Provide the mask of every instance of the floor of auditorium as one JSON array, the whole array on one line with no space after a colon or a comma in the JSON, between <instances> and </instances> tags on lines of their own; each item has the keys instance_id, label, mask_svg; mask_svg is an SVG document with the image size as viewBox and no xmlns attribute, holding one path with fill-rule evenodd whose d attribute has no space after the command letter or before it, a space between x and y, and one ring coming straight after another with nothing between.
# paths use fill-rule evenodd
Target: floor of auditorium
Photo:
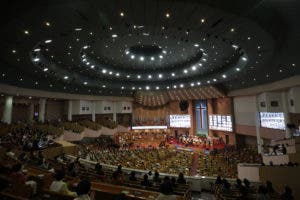
<instances>
[{"instance_id":1,"label":"floor of auditorium","mask_svg":"<svg viewBox=\"0 0 300 200\"><path fill-rule=\"evenodd\" d=\"M205 192L199 193L193 192L192 195L192 200L215 200L215 198L213 194Z\"/></svg>"}]
</instances>

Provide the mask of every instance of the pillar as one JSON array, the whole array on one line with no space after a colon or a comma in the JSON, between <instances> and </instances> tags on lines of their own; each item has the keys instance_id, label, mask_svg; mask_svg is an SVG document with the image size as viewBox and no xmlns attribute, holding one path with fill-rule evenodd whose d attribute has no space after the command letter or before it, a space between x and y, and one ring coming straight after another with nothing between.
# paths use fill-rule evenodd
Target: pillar
<instances>
[{"instance_id":1,"label":"pillar","mask_svg":"<svg viewBox=\"0 0 300 200\"><path fill-rule=\"evenodd\" d=\"M45 121L45 112L46 100L47 99L43 98L39 100L39 122L40 122L44 123Z\"/></svg>"},{"instance_id":2,"label":"pillar","mask_svg":"<svg viewBox=\"0 0 300 200\"><path fill-rule=\"evenodd\" d=\"M116 122L117 120L116 109L117 111L117 102L113 102L113 121Z\"/></svg>"},{"instance_id":3,"label":"pillar","mask_svg":"<svg viewBox=\"0 0 300 200\"><path fill-rule=\"evenodd\" d=\"M281 94L282 104L282 109L284 114L285 124L286 129L285 132L285 138L291 138L292 136L292 132L289 128L288 129L286 125L289 123L290 123L290 118L288 106L288 101L287 94L284 90Z\"/></svg>"},{"instance_id":4,"label":"pillar","mask_svg":"<svg viewBox=\"0 0 300 200\"><path fill-rule=\"evenodd\" d=\"M260 133L260 120L259 105L258 96L255 97L256 105L255 119L256 129L256 133L257 143L258 153L260 154L262 153L262 149L263 141L261 138Z\"/></svg>"},{"instance_id":5,"label":"pillar","mask_svg":"<svg viewBox=\"0 0 300 200\"><path fill-rule=\"evenodd\" d=\"M34 105L32 102L29 106L28 121L28 122L32 123L30 122L33 122L34 112Z\"/></svg>"},{"instance_id":6,"label":"pillar","mask_svg":"<svg viewBox=\"0 0 300 200\"><path fill-rule=\"evenodd\" d=\"M13 101L13 97L11 96L7 96L5 100L5 103L4 107L2 120L4 123L11 124L12 118Z\"/></svg>"},{"instance_id":7,"label":"pillar","mask_svg":"<svg viewBox=\"0 0 300 200\"><path fill-rule=\"evenodd\" d=\"M96 120L96 115L95 117L96 113L96 104L93 100L92 105L92 121L95 122Z\"/></svg>"},{"instance_id":8,"label":"pillar","mask_svg":"<svg viewBox=\"0 0 300 200\"><path fill-rule=\"evenodd\" d=\"M68 121L72 121L72 111L73 105L72 104L72 100L68 100L68 104L66 105L68 105L67 110L67 119Z\"/></svg>"}]
</instances>

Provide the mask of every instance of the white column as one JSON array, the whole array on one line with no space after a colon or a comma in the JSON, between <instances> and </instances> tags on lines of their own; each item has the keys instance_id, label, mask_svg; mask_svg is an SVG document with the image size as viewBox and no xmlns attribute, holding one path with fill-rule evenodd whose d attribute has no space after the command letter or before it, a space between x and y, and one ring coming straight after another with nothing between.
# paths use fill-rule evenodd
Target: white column
<instances>
[{"instance_id":1,"label":"white column","mask_svg":"<svg viewBox=\"0 0 300 200\"><path fill-rule=\"evenodd\" d=\"M5 100L5 103L3 112L3 116L2 120L4 123L11 124L12 118L13 101L13 97L11 96L7 96Z\"/></svg>"},{"instance_id":2,"label":"white column","mask_svg":"<svg viewBox=\"0 0 300 200\"><path fill-rule=\"evenodd\" d=\"M46 100L45 98L41 98L39 101L39 122L40 122L44 123L45 119L45 112Z\"/></svg>"},{"instance_id":3,"label":"white column","mask_svg":"<svg viewBox=\"0 0 300 200\"><path fill-rule=\"evenodd\" d=\"M92 121L95 122L96 120L96 115L95 117L96 113L96 104L94 100L92 103Z\"/></svg>"},{"instance_id":4,"label":"white column","mask_svg":"<svg viewBox=\"0 0 300 200\"><path fill-rule=\"evenodd\" d=\"M291 130L287 128L286 124L290 123L289 111L288 106L288 101L287 94L284 90L281 94L282 103L282 107L284 115L285 123L286 130L285 131L286 135L285 133L285 138L291 138L292 136Z\"/></svg>"},{"instance_id":5,"label":"white column","mask_svg":"<svg viewBox=\"0 0 300 200\"><path fill-rule=\"evenodd\" d=\"M116 122L117 120L117 114L116 116L117 112L116 114L117 107L116 109L117 105L116 107L117 103L118 102L113 102L113 121Z\"/></svg>"},{"instance_id":6,"label":"white column","mask_svg":"<svg viewBox=\"0 0 300 200\"><path fill-rule=\"evenodd\" d=\"M257 143L258 153L262 154L260 153L262 153L262 149L263 141L261 138L260 133L260 122L259 109L259 105L258 96L254 97L256 98L256 110L255 114L256 130Z\"/></svg>"},{"instance_id":7,"label":"white column","mask_svg":"<svg viewBox=\"0 0 300 200\"><path fill-rule=\"evenodd\" d=\"M67 115L67 119L68 121L72 121L72 109L73 107L72 100L68 100Z\"/></svg>"},{"instance_id":8,"label":"white column","mask_svg":"<svg viewBox=\"0 0 300 200\"><path fill-rule=\"evenodd\" d=\"M32 123L30 122L33 122L34 112L34 105L32 102L29 106L28 121L28 122Z\"/></svg>"}]
</instances>

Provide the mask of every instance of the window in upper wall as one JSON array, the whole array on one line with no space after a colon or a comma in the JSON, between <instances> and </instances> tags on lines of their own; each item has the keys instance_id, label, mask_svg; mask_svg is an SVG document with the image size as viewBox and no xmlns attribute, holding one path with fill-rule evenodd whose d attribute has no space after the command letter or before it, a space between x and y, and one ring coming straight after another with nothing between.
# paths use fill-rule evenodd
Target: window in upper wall
<instances>
[{"instance_id":1,"label":"window in upper wall","mask_svg":"<svg viewBox=\"0 0 300 200\"><path fill-rule=\"evenodd\" d=\"M294 100L292 99L290 99L290 105L293 106L294 106Z\"/></svg>"},{"instance_id":2,"label":"window in upper wall","mask_svg":"<svg viewBox=\"0 0 300 200\"><path fill-rule=\"evenodd\" d=\"M89 111L89 107L86 107L86 110Z\"/></svg>"},{"instance_id":3,"label":"window in upper wall","mask_svg":"<svg viewBox=\"0 0 300 200\"><path fill-rule=\"evenodd\" d=\"M85 107L82 107L82 111L85 111Z\"/></svg>"},{"instance_id":4,"label":"window in upper wall","mask_svg":"<svg viewBox=\"0 0 300 200\"><path fill-rule=\"evenodd\" d=\"M126 110L126 106L125 107L124 105L123 110Z\"/></svg>"},{"instance_id":5,"label":"window in upper wall","mask_svg":"<svg viewBox=\"0 0 300 200\"><path fill-rule=\"evenodd\" d=\"M274 107L278 107L279 106L278 101L271 101L271 106Z\"/></svg>"},{"instance_id":6,"label":"window in upper wall","mask_svg":"<svg viewBox=\"0 0 300 200\"><path fill-rule=\"evenodd\" d=\"M264 101L262 102L260 102L260 106L262 107L266 107L266 105Z\"/></svg>"},{"instance_id":7,"label":"window in upper wall","mask_svg":"<svg viewBox=\"0 0 300 200\"><path fill-rule=\"evenodd\" d=\"M107 107L104 107L104 110L107 110Z\"/></svg>"},{"instance_id":8,"label":"window in upper wall","mask_svg":"<svg viewBox=\"0 0 300 200\"><path fill-rule=\"evenodd\" d=\"M128 105L127 110L130 110L130 107Z\"/></svg>"}]
</instances>

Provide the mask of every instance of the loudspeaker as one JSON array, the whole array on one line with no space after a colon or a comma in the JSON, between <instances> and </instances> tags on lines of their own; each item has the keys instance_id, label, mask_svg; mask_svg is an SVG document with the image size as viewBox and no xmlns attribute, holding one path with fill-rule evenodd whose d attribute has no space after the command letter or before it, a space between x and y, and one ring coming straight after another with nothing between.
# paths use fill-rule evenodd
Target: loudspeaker
<instances>
[{"instance_id":1,"label":"loudspeaker","mask_svg":"<svg viewBox=\"0 0 300 200\"><path fill-rule=\"evenodd\" d=\"M179 106L181 111L186 111L187 110L189 105L188 101L184 100L186 101L181 100L183 101L180 101Z\"/></svg>"}]
</instances>

